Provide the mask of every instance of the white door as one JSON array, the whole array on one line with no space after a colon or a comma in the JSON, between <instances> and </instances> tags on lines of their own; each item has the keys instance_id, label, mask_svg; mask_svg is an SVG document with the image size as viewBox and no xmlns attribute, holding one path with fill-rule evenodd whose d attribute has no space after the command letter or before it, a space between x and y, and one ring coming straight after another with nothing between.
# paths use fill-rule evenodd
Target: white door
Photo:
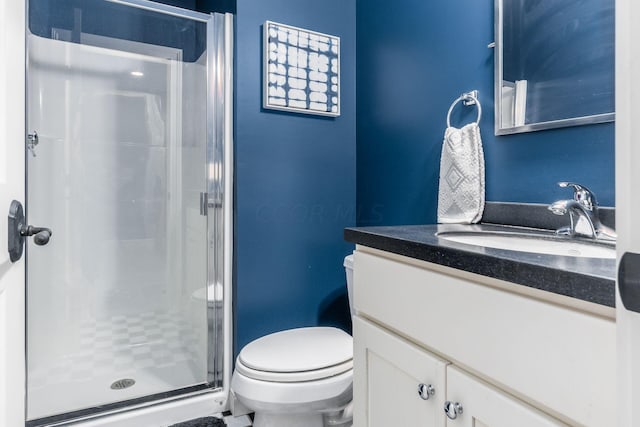
<instances>
[{"instance_id":1,"label":"white door","mask_svg":"<svg viewBox=\"0 0 640 427\"><path fill-rule=\"evenodd\" d=\"M617 247L620 267L624 267L619 275L616 305L617 311L618 395L617 426L632 427L640 425L640 342L640 257L634 254L640 254L640 199L637 186L640 181L640 128L638 124L640 117L640 106L637 101L640 94L640 45L638 41L640 37L640 28L636 22L640 17L640 4L635 0L616 0L616 225L618 237Z\"/></svg>"},{"instance_id":2,"label":"white door","mask_svg":"<svg viewBox=\"0 0 640 427\"><path fill-rule=\"evenodd\" d=\"M17 200L24 203L25 190L24 185L25 177L24 164L25 118L24 114L25 84L24 78L25 72L25 0L0 1L0 216L2 220L0 229L0 425L8 427L20 426L24 425L25 378L24 309L25 284L24 275L25 270L24 257L15 263L10 261L7 249L8 234L6 220L11 200Z\"/></svg>"},{"instance_id":3,"label":"white door","mask_svg":"<svg viewBox=\"0 0 640 427\"><path fill-rule=\"evenodd\" d=\"M353 321L354 337L354 398L355 402L354 426L365 427L411 426L416 427L444 427L445 419L442 409L445 397L445 375L447 362L354 315Z\"/></svg>"},{"instance_id":4,"label":"white door","mask_svg":"<svg viewBox=\"0 0 640 427\"><path fill-rule=\"evenodd\" d=\"M447 427L557 427L566 425L514 398L463 372L450 364L447 368L447 401L444 406L447 411Z\"/></svg>"}]
</instances>

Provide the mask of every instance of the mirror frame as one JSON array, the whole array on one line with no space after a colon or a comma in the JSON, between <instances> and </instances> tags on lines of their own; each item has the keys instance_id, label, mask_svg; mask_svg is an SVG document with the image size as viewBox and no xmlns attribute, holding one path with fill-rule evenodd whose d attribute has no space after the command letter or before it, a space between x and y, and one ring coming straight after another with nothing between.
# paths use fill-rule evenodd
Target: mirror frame
<instances>
[{"instance_id":1,"label":"mirror frame","mask_svg":"<svg viewBox=\"0 0 640 427\"><path fill-rule=\"evenodd\" d=\"M494 112L495 119L494 124L495 135L506 135L551 129L610 122L615 122L615 112L591 115L536 123L528 124L507 128L501 128L502 94L503 68L503 4L505 0L495 0L494 13L494 32L495 36L494 59L494 103L495 107Z\"/></svg>"}]
</instances>

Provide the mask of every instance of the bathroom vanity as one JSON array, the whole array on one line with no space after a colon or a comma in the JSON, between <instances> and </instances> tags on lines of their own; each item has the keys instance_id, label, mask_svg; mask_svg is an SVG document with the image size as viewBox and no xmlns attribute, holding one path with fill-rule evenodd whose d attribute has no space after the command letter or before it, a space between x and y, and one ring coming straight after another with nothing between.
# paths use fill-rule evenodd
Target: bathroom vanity
<instances>
[{"instance_id":1,"label":"bathroom vanity","mask_svg":"<svg viewBox=\"0 0 640 427\"><path fill-rule=\"evenodd\" d=\"M353 317L354 353L354 427L404 426L525 427L572 425L601 427L615 425L616 368L615 289L615 259L563 256L481 247L442 239L443 232L474 229L476 233L512 230L506 226L427 226L354 228L345 230L345 238L356 245L354 268L354 302L357 315Z\"/></svg>"}]
</instances>

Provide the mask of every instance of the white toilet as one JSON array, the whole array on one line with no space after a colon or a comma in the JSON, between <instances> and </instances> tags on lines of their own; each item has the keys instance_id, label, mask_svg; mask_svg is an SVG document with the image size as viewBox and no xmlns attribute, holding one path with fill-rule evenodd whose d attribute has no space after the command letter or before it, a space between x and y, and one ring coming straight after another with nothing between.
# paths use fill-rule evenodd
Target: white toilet
<instances>
[{"instance_id":1,"label":"white toilet","mask_svg":"<svg viewBox=\"0 0 640 427\"><path fill-rule=\"evenodd\" d=\"M236 399L248 409L255 412L254 427L315 427L338 426L345 427L353 425L351 412L353 365L353 346L352 337L339 329L327 327L311 327L282 331L265 336L250 343L242 349L236 361L236 367L232 377L231 388ZM348 295L352 316L353 255L348 255L344 261L347 278Z\"/></svg>"}]
</instances>

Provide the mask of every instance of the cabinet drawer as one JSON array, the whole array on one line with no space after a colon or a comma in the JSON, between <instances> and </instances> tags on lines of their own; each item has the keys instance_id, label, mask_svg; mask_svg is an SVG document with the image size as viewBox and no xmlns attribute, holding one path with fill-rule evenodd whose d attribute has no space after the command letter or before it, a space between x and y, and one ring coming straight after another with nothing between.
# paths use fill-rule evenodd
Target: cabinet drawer
<instances>
[{"instance_id":1,"label":"cabinet drawer","mask_svg":"<svg viewBox=\"0 0 640 427\"><path fill-rule=\"evenodd\" d=\"M611 424L615 417L615 362L616 334L615 323L609 320L429 270L426 262L424 268L356 250L354 277L354 304L359 314L393 329L459 365L570 424L599 427Z\"/></svg>"},{"instance_id":2,"label":"cabinet drawer","mask_svg":"<svg viewBox=\"0 0 640 427\"><path fill-rule=\"evenodd\" d=\"M353 320L354 344L354 427L382 427L399 426L426 427L445 427L445 416L442 410L446 394L445 374L447 362L354 315ZM419 392L421 383L423 388L422 397ZM432 390L434 394L427 394L424 390Z\"/></svg>"}]
</instances>

